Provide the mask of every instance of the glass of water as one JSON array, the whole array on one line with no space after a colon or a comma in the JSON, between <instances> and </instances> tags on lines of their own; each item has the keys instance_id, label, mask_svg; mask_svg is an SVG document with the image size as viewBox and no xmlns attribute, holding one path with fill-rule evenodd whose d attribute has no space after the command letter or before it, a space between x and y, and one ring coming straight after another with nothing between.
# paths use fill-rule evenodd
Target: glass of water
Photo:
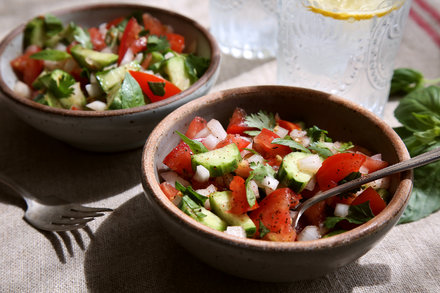
<instances>
[{"instance_id":1,"label":"glass of water","mask_svg":"<svg viewBox=\"0 0 440 293\"><path fill-rule=\"evenodd\" d=\"M307 87L335 94L358 103L381 117L388 98L390 84L394 67L394 61L402 38L402 34L409 12L411 0L283 0L279 0L279 26L277 64L277 78L279 84Z\"/></svg>"},{"instance_id":2,"label":"glass of water","mask_svg":"<svg viewBox=\"0 0 440 293\"><path fill-rule=\"evenodd\" d=\"M277 4L277 0L210 0L209 8L211 28L211 32L217 40L223 53L231 55L237 58L254 59L263 59L275 56L277 44L277 18L276 14Z\"/></svg>"}]
</instances>

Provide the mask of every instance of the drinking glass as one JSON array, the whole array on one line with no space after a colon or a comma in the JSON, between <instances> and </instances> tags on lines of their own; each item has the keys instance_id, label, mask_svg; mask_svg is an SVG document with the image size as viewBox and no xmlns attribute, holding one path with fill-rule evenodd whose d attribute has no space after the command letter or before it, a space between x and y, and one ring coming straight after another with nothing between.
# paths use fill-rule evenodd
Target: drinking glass
<instances>
[{"instance_id":1,"label":"drinking glass","mask_svg":"<svg viewBox=\"0 0 440 293\"><path fill-rule=\"evenodd\" d=\"M355 101L381 117L388 98L391 78L392 78L395 58L399 48L403 31L409 12L411 0L317 0L313 1L303 0L279 0L279 25L277 63L277 79L279 84L306 87L328 92Z\"/></svg>"},{"instance_id":2,"label":"drinking glass","mask_svg":"<svg viewBox=\"0 0 440 293\"><path fill-rule=\"evenodd\" d=\"M275 56L277 44L277 19L276 14L277 4L277 0L210 0L209 8L211 28L211 32L217 40L222 51L237 58L254 59L263 59Z\"/></svg>"}]
</instances>

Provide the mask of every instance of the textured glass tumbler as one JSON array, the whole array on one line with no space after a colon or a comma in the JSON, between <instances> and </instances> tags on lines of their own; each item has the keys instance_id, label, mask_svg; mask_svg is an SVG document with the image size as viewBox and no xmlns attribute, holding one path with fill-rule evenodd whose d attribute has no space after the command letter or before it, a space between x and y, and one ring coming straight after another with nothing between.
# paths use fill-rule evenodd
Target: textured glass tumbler
<instances>
[{"instance_id":1,"label":"textured glass tumbler","mask_svg":"<svg viewBox=\"0 0 440 293\"><path fill-rule=\"evenodd\" d=\"M338 2L323 0L317 1L295 0L279 0L279 25L277 63L277 79L279 84L312 88L338 95L351 100L365 107L379 116L383 115L384 107L388 99L390 83L394 68L394 62L401 42L403 30L408 16L411 0L372 1L368 3L369 7L364 6L344 8L325 6L326 2ZM372 7L372 2L381 3L378 7ZM350 5L360 0L353 0Z\"/></svg>"},{"instance_id":2,"label":"textured glass tumbler","mask_svg":"<svg viewBox=\"0 0 440 293\"><path fill-rule=\"evenodd\" d=\"M277 43L277 18L276 14L277 4L277 0L210 0L209 8L211 28L211 32L218 42L223 53L231 55L237 58L254 59L263 59L275 56Z\"/></svg>"}]
</instances>

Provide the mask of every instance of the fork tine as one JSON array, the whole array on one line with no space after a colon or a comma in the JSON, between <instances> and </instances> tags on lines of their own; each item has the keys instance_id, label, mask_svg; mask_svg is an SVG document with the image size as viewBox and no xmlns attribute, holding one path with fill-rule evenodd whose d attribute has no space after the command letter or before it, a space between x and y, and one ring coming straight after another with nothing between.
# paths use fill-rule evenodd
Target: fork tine
<instances>
[{"instance_id":1,"label":"fork tine","mask_svg":"<svg viewBox=\"0 0 440 293\"><path fill-rule=\"evenodd\" d=\"M78 205L71 208L72 211L83 212L109 212L113 211L113 209L105 208L99 208L89 207Z\"/></svg>"},{"instance_id":2,"label":"fork tine","mask_svg":"<svg viewBox=\"0 0 440 293\"><path fill-rule=\"evenodd\" d=\"M63 218L56 221L54 221L50 224L57 225L65 225L80 224L84 224L93 220L95 219L93 218L72 219L68 218Z\"/></svg>"},{"instance_id":3,"label":"fork tine","mask_svg":"<svg viewBox=\"0 0 440 293\"><path fill-rule=\"evenodd\" d=\"M65 218L83 218L96 217L100 217L105 215L103 213L91 212L80 212L75 210L71 210L63 213L62 217Z\"/></svg>"}]
</instances>

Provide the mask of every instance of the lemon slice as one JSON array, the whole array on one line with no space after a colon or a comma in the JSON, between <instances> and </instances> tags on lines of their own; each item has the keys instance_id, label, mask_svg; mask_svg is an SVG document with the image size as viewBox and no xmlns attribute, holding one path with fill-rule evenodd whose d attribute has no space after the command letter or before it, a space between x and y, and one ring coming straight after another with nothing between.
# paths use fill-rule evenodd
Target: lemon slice
<instances>
[{"instance_id":1,"label":"lemon slice","mask_svg":"<svg viewBox=\"0 0 440 293\"><path fill-rule=\"evenodd\" d=\"M350 19L357 20L369 19L375 17L381 17L402 6L405 0L394 1L388 0L311 0L307 6L313 12L322 14L322 15L342 20L346 20Z\"/></svg>"}]
</instances>

